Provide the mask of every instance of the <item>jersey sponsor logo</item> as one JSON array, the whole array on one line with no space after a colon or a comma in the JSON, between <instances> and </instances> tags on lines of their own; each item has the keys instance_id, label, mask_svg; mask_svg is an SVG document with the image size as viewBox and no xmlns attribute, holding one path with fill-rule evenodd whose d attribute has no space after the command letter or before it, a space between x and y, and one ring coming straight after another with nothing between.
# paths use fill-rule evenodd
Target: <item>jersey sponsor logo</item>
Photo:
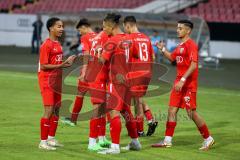
<instances>
[{"instance_id":1,"label":"jersey sponsor logo","mask_svg":"<svg viewBox=\"0 0 240 160\"><path fill-rule=\"evenodd\" d=\"M181 56L176 56L176 62L178 63L182 63L183 61L183 57Z\"/></svg>"},{"instance_id":2,"label":"jersey sponsor logo","mask_svg":"<svg viewBox=\"0 0 240 160\"><path fill-rule=\"evenodd\" d=\"M62 56L63 58L62 54L58 54L60 55L56 55L55 61L57 62L61 62L62 60Z\"/></svg>"},{"instance_id":3,"label":"jersey sponsor logo","mask_svg":"<svg viewBox=\"0 0 240 160\"><path fill-rule=\"evenodd\" d=\"M182 54L184 50L184 48L180 48L180 54Z\"/></svg>"}]
</instances>

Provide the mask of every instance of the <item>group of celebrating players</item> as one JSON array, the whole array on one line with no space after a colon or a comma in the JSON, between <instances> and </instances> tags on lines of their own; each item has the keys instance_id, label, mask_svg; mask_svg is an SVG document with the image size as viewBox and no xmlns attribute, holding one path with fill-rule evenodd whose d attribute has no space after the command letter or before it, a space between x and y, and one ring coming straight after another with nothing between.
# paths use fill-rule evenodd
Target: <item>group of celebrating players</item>
<instances>
[{"instance_id":1,"label":"group of celebrating players","mask_svg":"<svg viewBox=\"0 0 240 160\"><path fill-rule=\"evenodd\" d=\"M125 150L141 150L142 147L138 138L140 136L144 136L143 126L144 114L148 122L148 126L147 137L153 134L158 123L153 117L150 109L143 99L146 92L152 76L152 66L154 55L150 38L138 30L137 23L134 16L126 16L123 21L123 26L125 33L121 30L120 21L121 15L110 13L105 16L103 23L103 30L99 33L94 33L88 20L84 18L79 21L76 27L81 35L81 40L83 59L82 57L83 65L80 70L80 75L78 78L78 93L76 97L71 117L64 120L72 125L76 125L78 115L82 107L84 96L86 92L90 92L93 111L90 119L89 132L89 140L88 149L101 154L120 154L121 116L123 116L131 141L127 146L122 148ZM188 20L178 21L177 32L181 42L174 51L173 54L167 51L163 42L158 42L156 45L163 55L171 61L175 61L177 65L177 76L171 92L165 136L164 140L152 145L152 147L171 147L174 130L176 126L176 118L179 108L185 108L189 116L197 126L204 139L203 145L199 150L207 150L215 143L209 132L206 124L203 119L196 111L196 99L198 70L197 66L198 60L198 51L197 46L193 40L189 37L193 28L193 23ZM61 45L58 40L61 36L64 30L62 21L58 18L50 18L47 22L47 28L49 32L49 38L45 40L40 49L39 67L38 74L39 84L44 106L44 114L40 121L41 131L41 140L38 148L49 150L55 150L63 145L56 140L55 136L58 124L59 116L59 111L61 104L62 78L62 68L69 67L78 59L75 55L69 57L63 62L63 53ZM109 117L111 141L107 140L105 136L106 130L106 115L110 116ZM134 117L131 111L131 103L133 100L136 112L136 117Z\"/></svg>"}]
</instances>

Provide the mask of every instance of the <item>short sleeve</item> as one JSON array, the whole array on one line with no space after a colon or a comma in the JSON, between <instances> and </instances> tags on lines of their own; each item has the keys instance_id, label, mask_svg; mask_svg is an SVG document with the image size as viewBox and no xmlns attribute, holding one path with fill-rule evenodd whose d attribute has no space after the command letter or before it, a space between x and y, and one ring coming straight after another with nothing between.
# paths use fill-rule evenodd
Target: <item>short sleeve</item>
<instances>
[{"instance_id":1,"label":"short sleeve","mask_svg":"<svg viewBox=\"0 0 240 160\"><path fill-rule=\"evenodd\" d=\"M43 44L40 49L40 64L48 64L49 62L49 56L51 51L50 47L46 44Z\"/></svg>"},{"instance_id":2,"label":"short sleeve","mask_svg":"<svg viewBox=\"0 0 240 160\"><path fill-rule=\"evenodd\" d=\"M83 54L85 52L91 51L90 50L89 42L86 36L83 36L81 39L82 50Z\"/></svg>"},{"instance_id":3,"label":"short sleeve","mask_svg":"<svg viewBox=\"0 0 240 160\"><path fill-rule=\"evenodd\" d=\"M193 43L192 42L189 46L189 57L190 55L189 59L194 62L198 62L198 50L197 46Z\"/></svg>"},{"instance_id":4,"label":"short sleeve","mask_svg":"<svg viewBox=\"0 0 240 160\"><path fill-rule=\"evenodd\" d=\"M172 52L171 57L174 62L176 60L177 52L178 47Z\"/></svg>"}]
</instances>

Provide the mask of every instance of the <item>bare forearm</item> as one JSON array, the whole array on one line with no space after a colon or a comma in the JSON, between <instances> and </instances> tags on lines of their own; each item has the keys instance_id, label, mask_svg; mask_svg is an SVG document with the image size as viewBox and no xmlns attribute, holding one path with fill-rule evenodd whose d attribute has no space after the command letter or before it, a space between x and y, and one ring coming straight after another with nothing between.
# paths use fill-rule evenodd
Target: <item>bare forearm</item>
<instances>
[{"instance_id":1,"label":"bare forearm","mask_svg":"<svg viewBox=\"0 0 240 160\"><path fill-rule=\"evenodd\" d=\"M171 57L171 53L168 51L166 50L163 52L162 53L169 61L173 61Z\"/></svg>"},{"instance_id":2,"label":"bare forearm","mask_svg":"<svg viewBox=\"0 0 240 160\"><path fill-rule=\"evenodd\" d=\"M54 64L41 64L40 68L41 66L41 70L48 70L55 69L62 68L62 64L52 65Z\"/></svg>"}]
</instances>

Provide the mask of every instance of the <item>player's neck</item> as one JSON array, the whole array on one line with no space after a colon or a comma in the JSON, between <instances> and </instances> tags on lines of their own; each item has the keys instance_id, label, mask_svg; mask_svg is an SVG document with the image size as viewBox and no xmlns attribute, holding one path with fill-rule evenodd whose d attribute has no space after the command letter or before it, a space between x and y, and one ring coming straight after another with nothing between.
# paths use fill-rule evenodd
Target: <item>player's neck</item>
<instances>
[{"instance_id":1,"label":"player's neck","mask_svg":"<svg viewBox=\"0 0 240 160\"><path fill-rule=\"evenodd\" d=\"M113 36L114 36L118 34L123 34L122 30L120 28L116 28L113 32Z\"/></svg>"},{"instance_id":2,"label":"player's neck","mask_svg":"<svg viewBox=\"0 0 240 160\"><path fill-rule=\"evenodd\" d=\"M138 28L133 28L131 32L132 33L139 33L139 32Z\"/></svg>"},{"instance_id":3,"label":"player's neck","mask_svg":"<svg viewBox=\"0 0 240 160\"><path fill-rule=\"evenodd\" d=\"M190 37L188 36L183 37L181 39L181 43L185 43Z\"/></svg>"},{"instance_id":4,"label":"player's neck","mask_svg":"<svg viewBox=\"0 0 240 160\"><path fill-rule=\"evenodd\" d=\"M58 37L50 34L49 37L50 40L54 41L58 41Z\"/></svg>"},{"instance_id":5,"label":"player's neck","mask_svg":"<svg viewBox=\"0 0 240 160\"><path fill-rule=\"evenodd\" d=\"M87 33L92 33L94 31L90 28L89 28Z\"/></svg>"}]
</instances>

